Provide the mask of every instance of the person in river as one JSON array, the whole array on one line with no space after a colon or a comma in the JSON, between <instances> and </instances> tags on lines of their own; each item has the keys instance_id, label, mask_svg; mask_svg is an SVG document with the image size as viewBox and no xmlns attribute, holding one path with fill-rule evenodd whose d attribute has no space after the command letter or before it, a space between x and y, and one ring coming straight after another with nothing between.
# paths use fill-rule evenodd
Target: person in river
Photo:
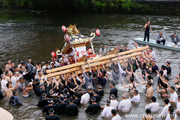
<instances>
[{"instance_id":1,"label":"person in river","mask_svg":"<svg viewBox=\"0 0 180 120\"><path fill-rule=\"evenodd\" d=\"M168 37L172 38L171 39L173 44L174 43L175 45L179 44L177 43L180 42L180 38L178 37L176 33L174 33Z\"/></svg>"},{"instance_id":2,"label":"person in river","mask_svg":"<svg viewBox=\"0 0 180 120\"><path fill-rule=\"evenodd\" d=\"M107 102L105 107L102 112L101 115L102 118L108 118L112 117L112 115L111 110L114 109L111 105L110 107L110 100L105 101Z\"/></svg>"},{"instance_id":3,"label":"person in river","mask_svg":"<svg viewBox=\"0 0 180 120\"><path fill-rule=\"evenodd\" d=\"M170 73L171 75L171 69L170 62L168 60L166 63L166 68L168 76Z\"/></svg>"},{"instance_id":4,"label":"person in river","mask_svg":"<svg viewBox=\"0 0 180 120\"><path fill-rule=\"evenodd\" d=\"M153 33L150 23L150 21L149 21L145 24L144 29L145 31L144 36L144 40L145 42L147 37L147 42L149 42L150 35L149 31L150 32L151 29L152 33Z\"/></svg>"},{"instance_id":5,"label":"person in river","mask_svg":"<svg viewBox=\"0 0 180 120\"><path fill-rule=\"evenodd\" d=\"M177 120L177 114L176 114L173 106L169 106L168 113L169 111L168 115L167 115L165 120Z\"/></svg>"},{"instance_id":6,"label":"person in river","mask_svg":"<svg viewBox=\"0 0 180 120\"><path fill-rule=\"evenodd\" d=\"M10 98L9 103L14 106L17 105L23 105L23 103L22 103L17 95L17 91L15 90L14 89L13 94Z\"/></svg>"},{"instance_id":7,"label":"person in river","mask_svg":"<svg viewBox=\"0 0 180 120\"><path fill-rule=\"evenodd\" d=\"M129 92L132 93L135 89L136 91L136 87L140 85L139 84L135 82L134 81L134 77L131 77L130 80L130 84L126 85L124 81L123 82L124 88L129 88Z\"/></svg>"},{"instance_id":8,"label":"person in river","mask_svg":"<svg viewBox=\"0 0 180 120\"><path fill-rule=\"evenodd\" d=\"M49 99L48 101L48 105L44 106L42 110L43 113L46 113L46 115L49 115L49 111L52 107L55 111L56 107L56 104L55 106L53 99Z\"/></svg>"},{"instance_id":9,"label":"person in river","mask_svg":"<svg viewBox=\"0 0 180 120\"><path fill-rule=\"evenodd\" d=\"M96 99L97 98L93 97L91 99L91 103L93 104L89 104L87 108L84 108L85 112L87 113L94 114L98 113L101 109L100 105L96 103Z\"/></svg>"},{"instance_id":10,"label":"person in river","mask_svg":"<svg viewBox=\"0 0 180 120\"><path fill-rule=\"evenodd\" d=\"M133 103L139 103L140 101L140 94L138 94L138 90L134 90L132 93L133 97L131 99L129 94L128 93L129 100Z\"/></svg>"},{"instance_id":11,"label":"person in river","mask_svg":"<svg viewBox=\"0 0 180 120\"><path fill-rule=\"evenodd\" d=\"M49 112L49 115L47 115L45 120L61 120L61 119L58 115L54 115L54 109L52 108L50 108L48 112Z\"/></svg>"},{"instance_id":12,"label":"person in river","mask_svg":"<svg viewBox=\"0 0 180 120\"><path fill-rule=\"evenodd\" d=\"M120 101L120 102L118 106L118 110L124 112L125 113L130 111L131 107L131 102L128 98L127 100L127 94L125 93L123 93L122 98L124 100Z\"/></svg>"},{"instance_id":13,"label":"person in river","mask_svg":"<svg viewBox=\"0 0 180 120\"><path fill-rule=\"evenodd\" d=\"M116 110L114 109L111 110L111 111L113 118L110 120L121 120L121 117L118 115Z\"/></svg>"},{"instance_id":14,"label":"person in river","mask_svg":"<svg viewBox=\"0 0 180 120\"><path fill-rule=\"evenodd\" d=\"M115 96L116 95L112 94L110 96L110 106L112 106L116 111L118 108L118 102L115 98Z\"/></svg>"},{"instance_id":15,"label":"person in river","mask_svg":"<svg viewBox=\"0 0 180 120\"><path fill-rule=\"evenodd\" d=\"M169 103L169 99L164 99L164 105L166 106L164 106L162 111L160 115L159 116L159 117L163 118L167 118L166 117L168 114L168 109L170 105Z\"/></svg>"},{"instance_id":16,"label":"person in river","mask_svg":"<svg viewBox=\"0 0 180 120\"><path fill-rule=\"evenodd\" d=\"M169 100L171 104L177 104L178 102L178 96L175 90L175 88L176 87L172 86L170 88L170 95L167 95L168 98L171 98Z\"/></svg>"},{"instance_id":17,"label":"person in river","mask_svg":"<svg viewBox=\"0 0 180 120\"><path fill-rule=\"evenodd\" d=\"M151 99L151 103L146 105L145 108L146 109L150 109L152 113L153 112L154 113L159 111L159 103L155 101L158 99L154 96L152 96Z\"/></svg>"},{"instance_id":18,"label":"person in river","mask_svg":"<svg viewBox=\"0 0 180 120\"><path fill-rule=\"evenodd\" d=\"M118 91L116 87L115 88L115 83L113 82L110 83L111 90L110 91L110 95L114 94L117 99L117 97Z\"/></svg>"},{"instance_id":19,"label":"person in river","mask_svg":"<svg viewBox=\"0 0 180 120\"><path fill-rule=\"evenodd\" d=\"M77 105L73 103L73 99L71 96L69 99L69 103L66 107L66 115L69 116L77 116L78 114L78 109Z\"/></svg>"},{"instance_id":20,"label":"person in river","mask_svg":"<svg viewBox=\"0 0 180 120\"><path fill-rule=\"evenodd\" d=\"M154 120L152 116L151 115L151 110L149 109L144 110L146 111L146 116L144 116L142 120Z\"/></svg>"},{"instance_id":21,"label":"person in river","mask_svg":"<svg viewBox=\"0 0 180 120\"><path fill-rule=\"evenodd\" d=\"M166 39L165 41L165 37L162 32L161 30L157 36L156 41L157 44L161 44L162 41L163 45L165 45Z\"/></svg>"},{"instance_id":22,"label":"person in river","mask_svg":"<svg viewBox=\"0 0 180 120\"><path fill-rule=\"evenodd\" d=\"M23 97L29 97L30 95L30 91L33 90L33 86L31 81L29 84L25 84L24 88L23 89Z\"/></svg>"},{"instance_id":23,"label":"person in river","mask_svg":"<svg viewBox=\"0 0 180 120\"><path fill-rule=\"evenodd\" d=\"M153 95L153 87L151 82L149 81L148 80L146 87L147 88L146 92L146 96L147 98L151 98Z\"/></svg>"}]
</instances>

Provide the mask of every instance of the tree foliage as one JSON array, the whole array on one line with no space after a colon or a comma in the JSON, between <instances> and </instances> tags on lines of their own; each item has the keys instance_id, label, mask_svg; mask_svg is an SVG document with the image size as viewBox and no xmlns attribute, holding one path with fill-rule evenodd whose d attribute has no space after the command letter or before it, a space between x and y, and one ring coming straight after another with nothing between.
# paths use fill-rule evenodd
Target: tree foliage
<instances>
[{"instance_id":1,"label":"tree foliage","mask_svg":"<svg viewBox=\"0 0 180 120\"><path fill-rule=\"evenodd\" d=\"M68 10L82 11L99 12L110 12L117 11L121 10L130 11L133 9L138 9L143 8L143 5L142 5L131 0L0 0L0 5L1 3L3 7L12 8L32 9L53 10L62 10L66 9Z\"/></svg>"}]
</instances>

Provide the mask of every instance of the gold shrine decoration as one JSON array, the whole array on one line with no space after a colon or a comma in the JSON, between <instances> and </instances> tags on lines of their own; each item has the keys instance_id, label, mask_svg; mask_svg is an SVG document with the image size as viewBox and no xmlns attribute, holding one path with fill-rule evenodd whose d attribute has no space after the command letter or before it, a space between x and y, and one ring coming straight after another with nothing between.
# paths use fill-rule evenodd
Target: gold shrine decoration
<instances>
[{"instance_id":1,"label":"gold shrine decoration","mask_svg":"<svg viewBox=\"0 0 180 120\"><path fill-rule=\"evenodd\" d=\"M145 50L149 48L150 47L145 46L147 47L143 47L127 51L118 53L117 55L115 54L104 56L103 56L99 58L95 58L91 60L88 60L87 63L89 64L93 62L97 62L108 59L112 59L118 56L124 55L136 52ZM50 70L46 70L46 71L48 74L51 73L60 71L71 68L83 65L84 64L86 63L83 62L78 62L80 63L76 63L68 65L61 67L55 68Z\"/></svg>"}]
</instances>

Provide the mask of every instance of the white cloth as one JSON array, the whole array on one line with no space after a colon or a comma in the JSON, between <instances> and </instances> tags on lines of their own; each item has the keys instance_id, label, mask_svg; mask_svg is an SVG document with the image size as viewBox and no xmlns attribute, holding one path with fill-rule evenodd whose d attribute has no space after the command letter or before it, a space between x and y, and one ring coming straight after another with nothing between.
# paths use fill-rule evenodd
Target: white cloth
<instances>
[{"instance_id":1,"label":"white cloth","mask_svg":"<svg viewBox=\"0 0 180 120\"><path fill-rule=\"evenodd\" d=\"M152 113L153 112L158 112L159 110L159 103L156 102L152 102L154 103L150 103L147 107L146 105L145 109L150 109Z\"/></svg>"},{"instance_id":2,"label":"white cloth","mask_svg":"<svg viewBox=\"0 0 180 120\"><path fill-rule=\"evenodd\" d=\"M124 100L123 100L119 103L118 107L118 111L119 110L123 112L127 112L130 111L131 105L131 101L128 99Z\"/></svg>"},{"instance_id":3,"label":"white cloth","mask_svg":"<svg viewBox=\"0 0 180 120\"><path fill-rule=\"evenodd\" d=\"M140 102L140 95L138 94L137 96L133 96L132 100L131 98L130 100L131 102L136 103Z\"/></svg>"},{"instance_id":4,"label":"white cloth","mask_svg":"<svg viewBox=\"0 0 180 120\"><path fill-rule=\"evenodd\" d=\"M116 111L118 107L118 101L116 100L111 100L110 106L112 106Z\"/></svg>"},{"instance_id":5,"label":"white cloth","mask_svg":"<svg viewBox=\"0 0 180 120\"><path fill-rule=\"evenodd\" d=\"M171 120L169 112L165 120ZM176 115L174 112L175 116L174 118L177 120L177 113Z\"/></svg>"},{"instance_id":6,"label":"white cloth","mask_svg":"<svg viewBox=\"0 0 180 120\"><path fill-rule=\"evenodd\" d=\"M113 120L121 120L121 118L118 114L111 119Z\"/></svg>"},{"instance_id":7,"label":"white cloth","mask_svg":"<svg viewBox=\"0 0 180 120\"><path fill-rule=\"evenodd\" d=\"M87 93L83 94L81 97L81 101L80 102L81 104L85 104L89 103L90 99L90 95Z\"/></svg>"},{"instance_id":8,"label":"white cloth","mask_svg":"<svg viewBox=\"0 0 180 120\"><path fill-rule=\"evenodd\" d=\"M180 102L178 102L176 108L177 108L176 111L179 111L180 114Z\"/></svg>"},{"instance_id":9,"label":"white cloth","mask_svg":"<svg viewBox=\"0 0 180 120\"><path fill-rule=\"evenodd\" d=\"M107 71L107 76L108 80L112 81L113 80L113 76L111 71L109 71L111 72Z\"/></svg>"},{"instance_id":10,"label":"white cloth","mask_svg":"<svg viewBox=\"0 0 180 120\"><path fill-rule=\"evenodd\" d=\"M6 83L7 84L8 83L6 79L2 79L1 84L1 91L3 91L3 89L7 89Z\"/></svg>"},{"instance_id":11,"label":"white cloth","mask_svg":"<svg viewBox=\"0 0 180 120\"><path fill-rule=\"evenodd\" d=\"M46 68L49 69L50 69L50 65L47 66L47 68L45 64L42 68L42 72L45 73Z\"/></svg>"},{"instance_id":12,"label":"white cloth","mask_svg":"<svg viewBox=\"0 0 180 120\"><path fill-rule=\"evenodd\" d=\"M170 93L170 99L168 100L175 101L173 102L178 103L178 96L176 92L172 93L174 94Z\"/></svg>"},{"instance_id":13,"label":"white cloth","mask_svg":"<svg viewBox=\"0 0 180 120\"><path fill-rule=\"evenodd\" d=\"M153 51L152 50L151 54L154 59L156 58L155 52Z\"/></svg>"},{"instance_id":14,"label":"white cloth","mask_svg":"<svg viewBox=\"0 0 180 120\"><path fill-rule=\"evenodd\" d=\"M107 118L112 116L111 110L114 109L112 106L106 106L103 110L101 114L101 117Z\"/></svg>"},{"instance_id":15,"label":"white cloth","mask_svg":"<svg viewBox=\"0 0 180 120\"><path fill-rule=\"evenodd\" d=\"M170 104L164 106L162 111L160 115L158 115L162 118L166 118L169 113L168 111Z\"/></svg>"},{"instance_id":16,"label":"white cloth","mask_svg":"<svg viewBox=\"0 0 180 120\"><path fill-rule=\"evenodd\" d=\"M11 77L12 88L14 88L16 86L17 78L14 76Z\"/></svg>"}]
</instances>

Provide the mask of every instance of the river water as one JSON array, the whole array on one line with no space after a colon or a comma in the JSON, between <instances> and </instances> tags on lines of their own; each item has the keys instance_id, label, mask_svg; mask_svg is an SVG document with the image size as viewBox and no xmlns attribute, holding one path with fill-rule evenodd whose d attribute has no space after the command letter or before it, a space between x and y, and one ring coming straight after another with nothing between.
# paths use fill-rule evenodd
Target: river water
<instances>
[{"instance_id":1,"label":"river water","mask_svg":"<svg viewBox=\"0 0 180 120\"><path fill-rule=\"evenodd\" d=\"M61 30L61 25L69 26L69 24L73 24L77 23L77 27L80 31L81 34L89 36L91 31L93 31L97 28L99 28L101 32L101 36L95 38L93 42L95 50L97 50L102 47L106 44L111 47L122 44L128 44L128 47L133 48L133 37L143 37L143 27L147 20L151 20L152 28L155 34L151 34L151 38L155 39L157 32L162 31L164 32L167 40L170 41L170 39L168 36L175 32L180 36L180 17L176 16L160 16L138 15L109 14L102 14L80 13L56 13L33 11L16 11L2 10L1 8L0 13L0 66L3 70L8 59L10 59L17 64L18 60L22 58L25 62L30 56L34 63L50 60L51 56L50 53L57 48L62 48L64 43L63 38L64 34ZM43 115L41 109L38 108L37 105L39 99L34 95L29 98L23 98L21 93L19 93L20 99L26 104L22 106L14 107L9 105L6 99L0 100L0 106L11 112L16 120L40 120L44 119L45 115ZM164 65L166 61L171 61L172 67L172 74L170 78L170 82L173 86L173 80L175 76L179 72L178 65L178 59L180 59L180 53L164 49L160 49L154 48L157 58L157 62L160 67L163 63ZM79 106L79 115L76 117L70 118L66 116L59 116L64 120L72 120L76 119L83 120L92 119L90 120L101 119L100 114L94 115L90 115L85 113L83 109L86 106ZM145 99L145 93L141 93L141 100L140 104L136 105L132 105L131 114L141 114L145 113L144 106L151 101ZM108 83L105 90L105 94L100 103L101 105L105 105L105 101L108 99L110 88ZM154 95L158 97L158 101L160 104L160 109L159 113L162 111L163 103L162 99L158 96L156 84L154 85ZM133 120L136 118L125 118L125 114L119 113L123 120ZM123 98L119 97L122 95L123 91L119 91L119 95L118 99L119 101ZM156 77L154 82L156 83ZM141 119L140 117L135 119Z\"/></svg>"}]
</instances>

